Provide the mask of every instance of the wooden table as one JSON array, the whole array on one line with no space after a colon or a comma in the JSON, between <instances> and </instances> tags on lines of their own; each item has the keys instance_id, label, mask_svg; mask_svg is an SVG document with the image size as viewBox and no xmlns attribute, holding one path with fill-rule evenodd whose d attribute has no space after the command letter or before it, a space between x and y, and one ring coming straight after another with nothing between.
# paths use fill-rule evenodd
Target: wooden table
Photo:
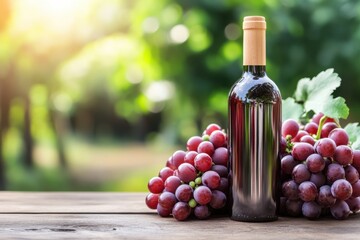
<instances>
[{"instance_id":1,"label":"wooden table","mask_svg":"<svg viewBox=\"0 0 360 240\"><path fill-rule=\"evenodd\" d=\"M248 223L232 221L225 216L219 217L214 217L209 220L201 221L195 219L183 222L179 222L172 218L161 218L154 211L147 208L144 202L145 193L111 193L89 192L0 192L0 239L73 239L77 238L90 239L112 238L121 239L189 239L200 240L219 239L223 240L228 239L275 239L279 240L292 239L334 239L338 240L351 239L360 240L360 214L354 215L344 221L340 221L329 218L313 221L302 218L285 218L281 217L278 221L265 223Z\"/></svg>"}]
</instances>

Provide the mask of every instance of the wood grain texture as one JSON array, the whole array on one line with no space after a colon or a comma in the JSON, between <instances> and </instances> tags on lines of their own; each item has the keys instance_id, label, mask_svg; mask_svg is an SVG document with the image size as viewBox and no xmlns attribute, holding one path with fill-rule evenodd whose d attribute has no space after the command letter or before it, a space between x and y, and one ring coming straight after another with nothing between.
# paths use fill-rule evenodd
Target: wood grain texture
<instances>
[{"instance_id":1,"label":"wood grain texture","mask_svg":"<svg viewBox=\"0 0 360 240\"><path fill-rule=\"evenodd\" d=\"M151 212L145 204L146 193L116 193L94 192L0 192L0 213L134 213Z\"/></svg>"},{"instance_id":2,"label":"wood grain texture","mask_svg":"<svg viewBox=\"0 0 360 240\"><path fill-rule=\"evenodd\" d=\"M179 222L172 218L161 218L152 210L147 209L144 203L145 193L103 193L73 192L65 193L57 192L53 193L9 192L0 192L0 239L129 239L202 239L206 240L213 239L264 239L268 240L273 239L325 239L329 240L336 239L360 239L360 214L350 216L346 221L338 221L329 217L314 221L307 220L303 218L288 218L280 217L278 221L263 223L249 223L232 221L227 216L215 216L208 220L202 221L194 219L183 222Z\"/></svg>"},{"instance_id":3,"label":"wood grain texture","mask_svg":"<svg viewBox=\"0 0 360 240\"><path fill-rule=\"evenodd\" d=\"M345 221L326 220L312 221L298 218L296 219L281 218L277 221L265 223L246 223L233 221L226 217L214 218L205 221L193 220L183 222L179 222L172 218L162 218L154 214L0 214L0 236L3 238L49 239L59 238L70 239L78 238L97 239L107 238L128 239L201 239L207 240L212 239L290 239L353 239L359 240L359 217L352 217Z\"/></svg>"}]
</instances>

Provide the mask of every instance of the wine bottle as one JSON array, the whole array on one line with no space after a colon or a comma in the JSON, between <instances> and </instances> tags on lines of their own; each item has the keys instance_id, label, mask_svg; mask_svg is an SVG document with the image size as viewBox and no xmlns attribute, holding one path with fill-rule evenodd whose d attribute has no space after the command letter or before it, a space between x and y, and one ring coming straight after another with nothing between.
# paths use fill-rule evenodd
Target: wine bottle
<instances>
[{"instance_id":1,"label":"wine bottle","mask_svg":"<svg viewBox=\"0 0 360 240\"><path fill-rule=\"evenodd\" d=\"M281 128L281 95L277 85L266 75L266 42L265 37L266 25L265 18L260 16L249 16L244 18L243 25L243 75L231 88L228 101L229 119L230 182L231 186L231 219L239 221L272 221L277 219L276 208L277 204L277 178L279 174L279 166L278 159Z\"/></svg>"}]
</instances>

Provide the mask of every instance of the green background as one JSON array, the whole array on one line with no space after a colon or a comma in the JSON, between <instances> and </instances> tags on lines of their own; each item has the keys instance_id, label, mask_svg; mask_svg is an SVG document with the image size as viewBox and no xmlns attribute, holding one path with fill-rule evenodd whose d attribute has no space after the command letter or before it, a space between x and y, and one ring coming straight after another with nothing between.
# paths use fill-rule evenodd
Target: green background
<instances>
[{"instance_id":1,"label":"green background","mask_svg":"<svg viewBox=\"0 0 360 240\"><path fill-rule=\"evenodd\" d=\"M360 99L358 95L360 87L360 2L355 0L279 0L251 1L229 0L218 1L210 0L160 0L156 1L134 0L61 0L0 0L0 188L8 190L95 190L118 191L146 191L146 181L157 173L174 150L185 149L186 140L192 135L200 135L208 123L215 122L226 128L227 122L227 94L233 83L242 75L242 18L248 15L264 15L267 22L267 72L280 88L283 98L291 96L300 78L311 77L328 68L334 68L342 79L342 85L333 95L345 97L350 110L350 117L342 123L359 121L360 115Z\"/></svg>"}]
</instances>

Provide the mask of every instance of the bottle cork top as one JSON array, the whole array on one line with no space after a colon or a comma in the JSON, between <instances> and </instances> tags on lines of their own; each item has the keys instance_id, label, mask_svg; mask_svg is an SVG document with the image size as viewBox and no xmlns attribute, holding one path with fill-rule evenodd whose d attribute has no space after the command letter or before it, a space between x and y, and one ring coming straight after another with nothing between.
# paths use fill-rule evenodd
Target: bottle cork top
<instances>
[{"instance_id":1,"label":"bottle cork top","mask_svg":"<svg viewBox=\"0 0 360 240\"><path fill-rule=\"evenodd\" d=\"M265 17L261 16L245 16L243 22L243 28L244 30L249 29L266 29L266 24Z\"/></svg>"}]
</instances>

